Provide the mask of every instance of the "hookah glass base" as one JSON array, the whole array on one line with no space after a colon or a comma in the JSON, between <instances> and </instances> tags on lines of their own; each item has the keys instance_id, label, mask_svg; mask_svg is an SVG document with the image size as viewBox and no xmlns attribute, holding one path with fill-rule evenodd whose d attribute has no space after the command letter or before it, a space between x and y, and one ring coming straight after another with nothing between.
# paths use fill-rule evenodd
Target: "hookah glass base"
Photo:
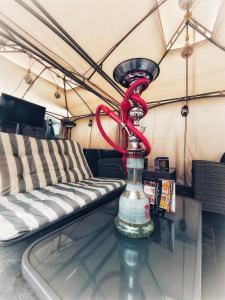
<instances>
[{"instance_id":1,"label":"hookah glass base","mask_svg":"<svg viewBox=\"0 0 225 300\"><path fill-rule=\"evenodd\" d=\"M133 150L127 150L127 164L128 180L127 185L125 190L120 197L119 202L119 209L118 216L114 220L114 224L117 230L128 237L133 238L148 238L153 231L154 227L153 223L150 218L150 209L149 200L146 196L143 190L142 183L142 174L144 165L143 150L141 149L137 149Z\"/></svg>"}]
</instances>

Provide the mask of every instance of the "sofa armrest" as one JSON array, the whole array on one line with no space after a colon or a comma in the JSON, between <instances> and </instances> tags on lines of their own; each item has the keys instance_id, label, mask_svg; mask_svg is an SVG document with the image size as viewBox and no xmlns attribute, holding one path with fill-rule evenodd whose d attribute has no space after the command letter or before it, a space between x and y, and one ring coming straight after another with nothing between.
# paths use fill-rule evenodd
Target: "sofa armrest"
<instances>
[{"instance_id":1,"label":"sofa armrest","mask_svg":"<svg viewBox=\"0 0 225 300\"><path fill-rule=\"evenodd\" d=\"M192 174L193 186L195 198L201 201L203 205L203 209L214 212L221 213L225 214L225 164L215 162L207 161L192 161Z\"/></svg>"}]
</instances>

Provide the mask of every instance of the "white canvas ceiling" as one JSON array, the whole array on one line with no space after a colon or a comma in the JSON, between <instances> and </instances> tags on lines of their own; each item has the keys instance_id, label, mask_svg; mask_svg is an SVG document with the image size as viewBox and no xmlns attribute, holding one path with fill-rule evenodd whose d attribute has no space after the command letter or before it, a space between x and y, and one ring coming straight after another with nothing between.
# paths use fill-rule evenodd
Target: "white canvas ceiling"
<instances>
[{"instance_id":1,"label":"white canvas ceiling","mask_svg":"<svg viewBox=\"0 0 225 300\"><path fill-rule=\"evenodd\" d=\"M143 94L143 98L150 102L186 96L186 61L181 56L181 50L185 43L185 29L181 34L168 52L168 44L180 25L184 20L186 12L179 7L178 0L106 0L37 0L44 8L89 55L97 63L101 62L102 58L157 4L165 2L148 17L130 34L115 49L104 62L102 66L103 71L113 80L112 73L117 64L127 59L137 57L146 57L158 62L167 53L160 65L160 75ZM190 114L186 120L187 124L186 141L184 141L185 129L185 118L181 118L180 111L183 103L177 103L159 107L149 111L143 122L146 127L146 135L152 143L152 154L150 161L157 155L170 156L172 165L177 167L178 181L184 182L184 166L187 166L188 183L191 183L191 159L218 159L225 150L225 142L221 137L225 132L224 115L225 97L200 100L195 100L189 103ZM0 19L24 37L42 52L68 71L79 73L78 77L99 94L97 96L75 84L72 85L78 94L67 85L68 106L70 113L74 116L85 115L95 111L98 104L103 102L100 96L120 102L122 98L121 94L99 74L95 72L90 81L86 80L93 72L93 68L64 41L44 24L19 4L24 3L49 22L46 17L34 4L36 0L6 0L1 2L0 13ZM201 24L203 32L207 37L215 42L217 46L189 26L189 42L193 47L193 53L189 59L188 68L188 95L225 90L225 0L195 0L191 12L192 18ZM88 119L84 119L73 130L73 135L83 146L100 147L107 147L97 130L95 120L93 128L87 127ZM26 53L0 53L26 70L30 62ZM103 123L112 139L117 137L117 130L113 123L104 118ZM50 75L46 70L41 76L47 80L63 87L63 81L56 82L57 78L55 74ZM41 59L41 64L36 61L32 67L32 71L37 74L43 69L43 64L50 65ZM2 43L6 42L8 46L16 43L0 37ZM65 75L56 69L51 69L62 76ZM3 27L0 31L7 35L9 34ZM209 140L214 141L209 147ZM185 144L187 154L184 156ZM13 39L16 34L11 32ZM23 40L17 37L18 42Z\"/></svg>"},{"instance_id":2,"label":"white canvas ceiling","mask_svg":"<svg viewBox=\"0 0 225 300\"><path fill-rule=\"evenodd\" d=\"M51 15L93 59L96 63L148 12L157 4L157 0L126 0L122 1L116 0L103 1L99 0L67 0L63 1L47 0L39 0L39 2ZM112 78L113 70L117 64L126 59L134 57L148 57L158 62L165 52L169 41L183 20L186 12L179 8L177 0L167 0L126 38L107 59L103 65L103 70ZM93 72L93 68L59 37L23 7L16 0L6 0L1 4L0 13L0 18L25 37L48 55L70 71L76 71L87 77ZM153 82L151 90L146 93L147 100L184 96L184 90L181 83L176 92L167 88L178 76L177 71L182 74L181 67L185 71L185 65L180 55L180 50L174 50L184 46L185 33L183 32L172 47L172 55L167 55L164 60L172 60L168 63L163 61L161 65L161 74L157 80L158 84ZM213 1L209 0L195 0L193 6L192 17L206 27L210 32L211 37L225 45L225 35L224 0ZM96 72L90 80L118 101L122 100L120 94ZM71 90L69 105L72 114L89 113L87 109L72 90ZM211 49L207 42L195 47L198 53L191 58L196 72L202 72L198 67L197 59L204 60L211 50L206 50L207 47ZM0 53L22 67L28 68L29 60L26 53ZM95 108L94 102L99 103L95 95L78 88L80 94ZM205 38L191 28L189 29L190 43L204 42ZM48 70L40 76L63 87L63 80L58 80L55 74L50 75ZM32 66L32 71L38 74L44 66L37 62ZM38 9L31 0L24 1L35 11L44 16ZM220 60L214 59L213 69L221 69ZM165 86L164 92L155 90L159 86ZM205 92L203 90L195 88L196 93ZM169 69L164 69L166 64L170 65ZM210 73L207 63L204 67ZM191 78L194 71L190 70ZM179 80L183 81L184 75ZM218 89L222 88L218 83Z\"/></svg>"}]
</instances>

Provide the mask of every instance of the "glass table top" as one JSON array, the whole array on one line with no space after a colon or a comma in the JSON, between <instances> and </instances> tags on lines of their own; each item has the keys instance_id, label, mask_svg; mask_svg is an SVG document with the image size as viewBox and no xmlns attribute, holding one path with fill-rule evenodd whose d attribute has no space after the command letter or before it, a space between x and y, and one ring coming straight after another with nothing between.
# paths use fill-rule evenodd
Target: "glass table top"
<instances>
[{"instance_id":1,"label":"glass table top","mask_svg":"<svg viewBox=\"0 0 225 300\"><path fill-rule=\"evenodd\" d=\"M114 229L113 219L117 213L117 200L69 224L36 242L28 248L23 257L23 275L41 299L80 299L84 300L91 299L149 299L156 300L160 299L175 300L199 300L201 295L201 207L199 203L192 199L178 196L176 214L170 214L155 219L155 230L151 238L143 240L130 239L123 236Z\"/></svg>"}]
</instances>

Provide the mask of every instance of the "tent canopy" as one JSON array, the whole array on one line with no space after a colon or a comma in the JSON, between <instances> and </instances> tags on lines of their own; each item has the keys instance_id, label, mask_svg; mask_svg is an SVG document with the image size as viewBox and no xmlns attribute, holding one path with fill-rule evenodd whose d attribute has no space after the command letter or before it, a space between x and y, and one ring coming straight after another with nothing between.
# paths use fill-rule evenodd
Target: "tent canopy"
<instances>
[{"instance_id":1,"label":"tent canopy","mask_svg":"<svg viewBox=\"0 0 225 300\"><path fill-rule=\"evenodd\" d=\"M63 1L47 0L7 0L2 3L0 11L0 31L1 55L24 69L31 67L32 72L38 75L46 67L40 77L62 88L64 87L63 77L66 81L68 108L72 116L86 115L94 113L98 104L106 100L116 109L122 98L124 89L117 85L112 77L113 71L117 64L127 59L137 57L146 57L160 63L160 75L143 94L144 99L151 103L156 101L224 90L225 60L225 1L195 0L190 10L188 31L189 41L193 48L193 53L189 59L187 74L186 69L186 60L181 57L181 51L184 46L187 33L185 26L186 12L179 7L177 0L126 0L122 1L116 0L103 1L97 0L67 0ZM178 166L181 175L186 160L190 170L191 159L200 158L218 159L222 152L223 143L219 145L217 151L212 150L205 150L207 143L203 133L206 127L212 138L216 128L221 127L224 110L224 97L195 102L190 108L190 115L188 121L188 132L189 144L188 157L184 158L183 153L187 141L184 142L184 120L180 115L180 110L183 103L178 102L153 109L143 121L147 128L145 132L153 143L153 157L158 154L170 156L174 165ZM86 126L84 121L79 121L81 125L74 128L74 136L82 139L82 126ZM115 137L117 131L110 121L105 122L111 136ZM79 45L82 51L78 54L74 49L75 42ZM59 101L60 105L66 107L62 97ZM86 147L89 139L81 141ZM193 149L192 145L194 141L199 145ZM201 120L202 113L208 121ZM91 133L99 136L97 129ZM28 56L29 52L33 56L32 60ZM219 129L216 135L223 134ZM97 146L93 140L91 146ZM199 125L197 133L194 129ZM101 145L106 146L102 139ZM86 53L90 59L87 61ZM50 101L55 101L54 96ZM205 123L210 122L210 126ZM201 141L202 146L197 141ZM178 175L182 181L182 176Z\"/></svg>"},{"instance_id":2,"label":"tent canopy","mask_svg":"<svg viewBox=\"0 0 225 300\"><path fill-rule=\"evenodd\" d=\"M118 63L129 58L138 57L147 57L159 62L168 48L168 44L180 25L184 20L186 12L179 7L177 0L157 1L153 0L145 1L136 1L132 0L103 2L99 0L89 1L85 0L67 1L43 0L36 1L28 0L6 0L1 7L2 32L30 47L27 43L15 34L16 32L33 44L36 49L30 48L36 51L43 51L44 55L56 61L68 71L76 72L87 78L92 74L94 69L67 43L52 30L58 29L40 9L39 4L82 48L96 63L100 62L108 52L114 46L148 13L153 12L126 37L104 62L102 66L103 71L112 79L113 70ZM224 37L225 21L223 17L224 1L220 0L214 1L207 0L203 1L195 0L191 10L192 18L204 26L208 31L208 36L225 45ZM180 72L173 68L168 70L167 63L161 63L161 74L152 88L147 91L145 96L148 101L183 96L185 89L176 92L167 90L167 85L171 86L171 81L177 81ZM195 44L195 48L202 48L189 60L193 62L189 73L193 75L194 69L202 69L198 59L207 59L204 52L209 53L210 50L204 51L210 42L206 42L204 47L198 44L204 42L205 38L190 26L189 31L189 44ZM164 60L171 60L170 65L179 64L183 72L182 77L185 77L185 64L180 57L180 48L184 46L185 38L185 31L184 29L171 48L173 55L167 55ZM106 93L106 98L113 97L117 102L121 101L121 96L116 89L109 84L99 73L95 72L90 81ZM29 65L29 56L25 53L1 53L6 57L26 69ZM69 106L72 115L88 113L88 110L79 99L79 97L73 98ZM57 75L47 70L41 76L50 81L63 87L63 80L58 80ZM84 95L85 101L98 104L97 98L78 87L79 92ZM32 71L38 74L44 66L36 61L32 67ZM2 43L8 45L16 43L12 41L7 41L6 37L1 37ZM158 85L163 86L165 93L158 92ZM195 89L195 93L206 92L200 87ZM4 24L9 25L13 32L5 28ZM216 61L213 60L213 68L216 69ZM213 89L222 89L221 85L219 85ZM211 65L206 72L211 73ZM222 68L219 60L217 67ZM61 76L65 75L54 69ZM67 90L72 89L67 84ZM40 61L49 66L44 60ZM54 29L48 27L49 23ZM38 19L39 15L43 20ZM34 55L36 59L40 58ZM77 86L71 83L73 87Z\"/></svg>"}]
</instances>

